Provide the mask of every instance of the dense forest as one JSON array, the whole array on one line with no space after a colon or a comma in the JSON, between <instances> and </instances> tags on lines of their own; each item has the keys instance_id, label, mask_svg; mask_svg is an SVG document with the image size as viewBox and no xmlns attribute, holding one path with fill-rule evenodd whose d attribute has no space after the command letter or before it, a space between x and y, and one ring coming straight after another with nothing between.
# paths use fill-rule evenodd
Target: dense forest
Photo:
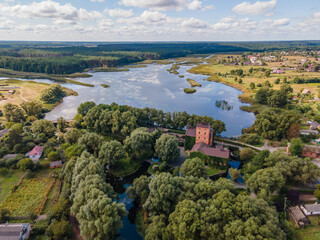
<instances>
[{"instance_id":1,"label":"dense forest","mask_svg":"<svg viewBox=\"0 0 320 240\"><path fill-rule=\"evenodd\" d=\"M89 68L102 67L116 67L124 65L149 59L162 59L179 57L183 57L192 54L208 54L220 52L240 52L249 51L299 49L307 50L320 48L320 41L300 41L298 42L230 42L226 43L220 42L199 42L189 43L185 42L175 43L81 43L61 43L39 42L4 42L0 43L0 68L4 68L18 71L44 73L51 74L69 74L82 71Z\"/></svg>"}]
</instances>

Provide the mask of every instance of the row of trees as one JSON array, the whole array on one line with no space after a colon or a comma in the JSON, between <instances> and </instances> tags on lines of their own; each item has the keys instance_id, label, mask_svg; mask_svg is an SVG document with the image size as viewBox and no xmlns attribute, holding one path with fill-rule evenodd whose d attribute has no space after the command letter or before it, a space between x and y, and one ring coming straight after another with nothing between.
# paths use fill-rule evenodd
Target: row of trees
<instances>
[{"instance_id":1,"label":"row of trees","mask_svg":"<svg viewBox=\"0 0 320 240\"><path fill-rule=\"evenodd\" d=\"M106 135L108 133L118 133L125 136L138 127L144 127L154 125L177 129L183 129L189 124L194 127L199 122L211 123L218 134L225 130L225 124L219 120L215 120L211 117L194 115L190 115L186 112L174 112L172 113L168 112L164 113L163 111L152 108L143 108L145 109L136 108L124 105L118 105L114 103L110 105L105 105L101 104L96 106L93 102L87 102L81 104L78 109L78 115L75 119L82 119L83 118L85 126L90 129Z\"/></svg>"},{"instance_id":2,"label":"row of trees","mask_svg":"<svg viewBox=\"0 0 320 240\"><path fill-rule=\"evenodd\" d=\"M72 158L67 164L65 168L65 178L71 185L71 193L70 198L72 202L71 211L76 217L79 222L80 233L84 239L114 239L114 237L122 225L122 219L127 213L124 204L114 202L113 200L116 196L111 185L106 183L104 169L99 160L87 152L85 150L78 159Z\"/></svg>"}]
</instances>

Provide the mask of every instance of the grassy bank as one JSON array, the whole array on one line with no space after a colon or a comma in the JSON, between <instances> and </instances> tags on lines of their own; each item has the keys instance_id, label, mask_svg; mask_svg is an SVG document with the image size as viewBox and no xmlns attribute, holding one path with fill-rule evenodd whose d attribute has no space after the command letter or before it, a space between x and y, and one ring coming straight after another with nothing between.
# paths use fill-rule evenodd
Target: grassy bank
<instances>
[{"instance_id":1,"label":"grassy bank","mask_svg":"<svg viewBox=\"0 0 320 240\"><path fill-rule=\"evenodd\" d=\"M3 96L5 97L0 103L0 109L4 110L3 109L3 106L7 103L11 103L16 105L20 105L23 101L38 100L40 100L40 95L41 91L50 87L50 84L31 81L25 81L13 79L7 79L5 80L1 80L0 83L6 85L18 87L18 89L15 89L15 93L12 95L7 95ZM73 90L63 87L63 89L66 93L67 96L76 96L79 94ZM60 100L62 101L52 104L44 104L44 107L48 109L49 111L51 110L60 103L64 100Z\"/></svg>"},{"instance_id":2,"label":"grassy bank","mask_svg":"<svg viewBox=\"0 0 320 240\"><path fill-rule=\"evenodd\" d=\"M127 68L106 68L102 67L100 68L93 68L92 70L95 72L125 72L130 70Z\"/></svg>"},{"instance_id":3,"label":"grassy bank","mask_svg":"<svg viewBox=\"0 0 320 240\"><path fill-rule=\"evenodd\" d=\"M145 64L137 64L135 65L126 65L122 67L124 68L144 68L148 66Z\"/></svg>"},{"instance_id":4,"label":"grassy bank","mask_svg":"<svg viewBox=\"0 0 320 240\"><path fill-rule=\"evenodd\" d=\"M66 77L63 76L51 75L39 73L25 72L15 71L7 69L1 69L0 67L0 77L14 78L29 79L47 79L60 83L68 83L85 86L90 87L94 87L94 85L80 82L72 79L69 79L73 77L79 76L81 76L76 74L72 76L68 75L70 77L70 78L66 78Z\"/></svg>"}]
</instances>

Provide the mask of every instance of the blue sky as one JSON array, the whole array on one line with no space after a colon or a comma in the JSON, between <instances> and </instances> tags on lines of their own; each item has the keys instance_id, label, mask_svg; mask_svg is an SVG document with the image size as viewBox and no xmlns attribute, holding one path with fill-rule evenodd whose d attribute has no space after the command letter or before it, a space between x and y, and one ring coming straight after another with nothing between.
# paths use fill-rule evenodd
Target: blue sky
<instances>
[{"instance_id":1,"label":"blue sky","mask_svg":"<svg viewBox=\"0 0 320 240\"><path fill-rule=\"evenodd\" d=\"M232 0L19 0L0 0L0 40L83 41L244 41L267 40L320 40L320 0L314 0Z\"/></svg>"}]
</instances>

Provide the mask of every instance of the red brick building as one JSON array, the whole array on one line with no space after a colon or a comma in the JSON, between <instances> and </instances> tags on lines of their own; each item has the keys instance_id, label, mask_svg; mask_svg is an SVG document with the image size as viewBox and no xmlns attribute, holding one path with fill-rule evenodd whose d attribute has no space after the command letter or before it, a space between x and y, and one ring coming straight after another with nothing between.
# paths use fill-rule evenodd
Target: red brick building
<instances>
[{"instance_id":1,"label":"red brick building","mask_svg":"<svg viewBox=\"0 0 320 240\"><path fill-rule=\"evenodd\" d=\"M210 124L201 123L197 123L196 128L190 128L188 124L186 134L188 136L195 137L196 139L196 143L204 143L210 146L212 146L213 140L213 132L211 129L211 128Z\"/></svg>"},{"instance_id":2,"label":"red brick building","mask_svg":"<svg viewBox=\"0 0 320 240\"><path fill-rule=\"evenodd\" d=\"M302 151L302 157L316 158L320 158L320 147L314 146L305 146Z\"/></svg>"}]
</instances>

